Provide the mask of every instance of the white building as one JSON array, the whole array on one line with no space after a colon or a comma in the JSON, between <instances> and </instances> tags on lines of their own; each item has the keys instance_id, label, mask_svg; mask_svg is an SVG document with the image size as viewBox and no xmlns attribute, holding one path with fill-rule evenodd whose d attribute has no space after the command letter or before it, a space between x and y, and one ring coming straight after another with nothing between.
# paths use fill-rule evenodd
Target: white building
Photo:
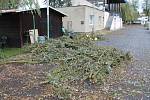
<instances>
[{"instance_id":1,"label":"white building","mask_svg":"<svg viewBox=\"0 0 150 100\"><path fill-rule=\"evenodd\" d=\"M69 31L80 32L84 32L101 31L99 30L104 29L104 21L103 17L104 15L103 11L100 10L96 8L85 5L81 5L77 6L68 7L60 8L57 9L67 14L68 16L69 17L64 17L63 20L63 24L64 28L68 30Z\"/></svg>"},{"instance_id":2,"label":"white building","mask_svg":"<svg viewBox=\"0 0 150 100\"><path fill-rule=\"evenodd\" d=\"M72 6L70 7L56 8L59 10L63 12L68 15L67 17L63 18L63 24L64 28L68 30L68 31L81 32L86 32L99 31L105 28L109 29L110 30L116 30L122 28L122 19L118 16L112 16L107 12L105 11L103 7L97 7L89 2L85 0L71 0L72 4ZM39 0L41 5L42 5L43 0Z\"/></svg>"}]
</instances>

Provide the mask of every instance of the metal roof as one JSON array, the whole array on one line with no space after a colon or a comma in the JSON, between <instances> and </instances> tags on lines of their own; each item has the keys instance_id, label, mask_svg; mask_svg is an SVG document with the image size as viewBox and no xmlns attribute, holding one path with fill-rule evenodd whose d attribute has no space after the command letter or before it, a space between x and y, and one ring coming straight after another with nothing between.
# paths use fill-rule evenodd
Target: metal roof
<instances>
[{"instance_id":1,"label":"metal roof","mask_svg":"<svg viewBox=\"0 0 150 100\"><path fill-rule=\"evenodd\" d=\"M126 0L107 0L107 3L126 3L128 1Z\"/></svg>"},{"instance_id":2,"label":"metal roof","mask_svg":"<svg viewBox=\"0 0 150 100\"><path fill-rule=\"evenodd\" d=\"M37 9L9 9L7 10L0 10L0 13L16 13L28 11L35 10ZM65 16L67 16L67 14L65 14L65 13L54 8L50 6L49 7L49 8ZM48 7L44 6L46 7L40 7L40 9L46 9Z\"/></svg>"}]
</instances>

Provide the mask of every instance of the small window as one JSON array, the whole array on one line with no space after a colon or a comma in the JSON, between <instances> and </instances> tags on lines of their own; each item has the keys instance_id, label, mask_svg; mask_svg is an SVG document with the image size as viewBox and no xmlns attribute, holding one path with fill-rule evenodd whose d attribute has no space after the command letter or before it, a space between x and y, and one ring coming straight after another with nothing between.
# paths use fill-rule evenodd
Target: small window
<instances>
[{"instance_id":1,"label":"small window","mask_svg":"<svg viewBox=\"0 0 150 100\"><path fill-rule=\"evenodd\" d=\"M84 21L81 21L82 26L84 23Z\"/></svg>"},{"instance_id":2,"label":"small window","mask_svg":"<svg viewBox=\"0 0 150 100\"><path fill-rule=\"evenodd\" d=\"M99 22L100 26L102 22L102 17L100 15L99 17Z\"/></svg>"},{"instance_id":3,"label":"small window","mask_svg":"<svg viewBox=\"0 0 150 100\"><path fill-rule=\"evenodd\" d=\"M72 31L72 21L68 21L67 24L67 29L68 31Z\"/></svg>"},{"instance_id":4,"label":"small window","mask_svg":"<svg viewBox=\"0 0 150 100\"><path fill-rule=\"evenodd\" d=\"M94 15L90 15L89 23L90 25L94 25Z\"/></svg>"}]
</instances>

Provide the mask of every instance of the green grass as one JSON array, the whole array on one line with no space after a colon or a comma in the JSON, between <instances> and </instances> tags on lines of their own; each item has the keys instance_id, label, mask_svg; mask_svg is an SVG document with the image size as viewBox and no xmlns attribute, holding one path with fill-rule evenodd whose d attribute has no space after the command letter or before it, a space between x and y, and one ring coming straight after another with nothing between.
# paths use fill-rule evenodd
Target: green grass
<instances>
[{"instance_id":1,"label":"green grass","mask_svg":"<svg viewBox=\"0 0 150 100\"><path fill-rule=\"evenodd\" d=\"M21 54L23 52L21 48L3 48L5 49L0 49L0 59L3 58L7 58Z\"/></svg>"}]
</instances>

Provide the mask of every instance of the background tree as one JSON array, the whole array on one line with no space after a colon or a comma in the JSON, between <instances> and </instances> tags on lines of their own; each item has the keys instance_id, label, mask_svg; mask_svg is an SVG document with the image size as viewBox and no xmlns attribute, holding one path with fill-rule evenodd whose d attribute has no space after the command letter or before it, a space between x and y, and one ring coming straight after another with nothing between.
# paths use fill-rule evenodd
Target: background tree
<instances>
[{"instance_id":1,"label":"background tree","mask_svg":"<svg viewBox=\"0 0 150 100\"><path fill-rule=\"evenodd\" d=\"M149 22L150 20L150 0L144 0L143 6L143 10L146 16L148 16Z\"/></svg>"},{"instance_id":2,"label":"background tree","mask_svg":"<svg viewBox=\"0 0 150 100\"><path fill-rule=\"evenodd\" d=\"M3 9L7 10L5 9L14 9L20 7L18 6L26 8L27 7L31 9L33 9L33 6L35 8L39 8L38 0L0 0L0 7L1 11Z\"/></svg>"},{"instance_id":3,"label":"background tree","mask_svg":"<svg viewBox=\"0 0 150 100\"><path fill-rule=\"evenodd\" d=\"M68 7L72 5L71 2L71 0L49 0L50 5L49 3L49 5L55 8L60 7ZM48 0L43 1L46 3L47 1Z\"/></svg>"},{"instance_id":4,"label":"background tree","mask_svg":"<svg viewBox=\"0 0 150 100\"><path fill-rule=\"evenodd\" d=\"M0 0L0 9L10 9L17 8L20 1L18 0Z\"/></svg>"},{"instance_id":5,"label":"background tree","mask_svg":"<svg viewBox=\"0 0 150 100\"><path fill-rule=\"evenodd\" d=\"M126 23L130 23L137 19L139 15L137 9L132 5L128 3L124 4L122 4L121 7L122 17L124 22Z\"/></svg>"},{"instance_id":6,"label":"background tree","mask_svg":"<svg viewBox=\"0 0 150 100\"><path fill-rule=\"evenodd\" d=\"M139 0L132 0L131 6L132 4L134 8L137 9L139 8Z\"/></svg>"},{"instance_id":7,"label":"background tree","mask_svg":"<svg viewBox=\"0 0 150 100\"><path fill-rule=\"evenodd\" d=\"M31 9L32 19L33 19L33 23L34 35L35 33L35 14L37 14L37 11L39 15L40 13L39 7L40 8L37 0L0 0L0 10L5 9L5 10L10 9L18 9L16 8L21 7L25 9Z\"/></svg>"}]
</instances>

